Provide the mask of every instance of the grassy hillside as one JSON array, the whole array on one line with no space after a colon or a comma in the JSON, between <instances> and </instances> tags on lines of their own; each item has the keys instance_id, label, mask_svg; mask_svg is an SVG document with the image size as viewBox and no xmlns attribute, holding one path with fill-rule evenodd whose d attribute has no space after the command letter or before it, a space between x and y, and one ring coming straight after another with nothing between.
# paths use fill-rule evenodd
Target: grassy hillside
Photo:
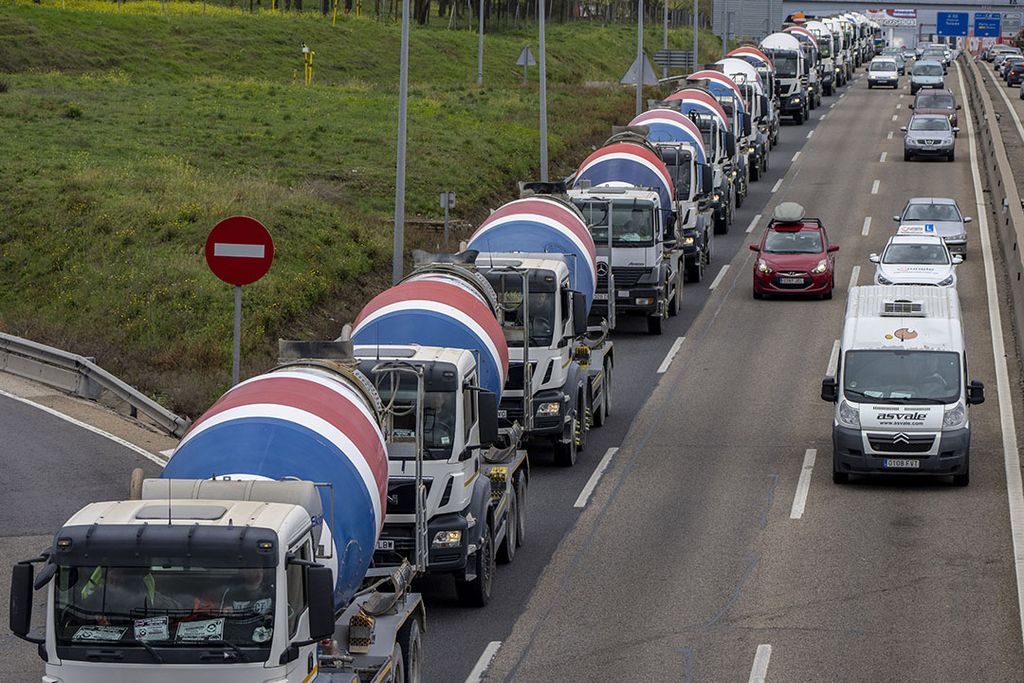
<instances>
[{"instance_id":1,"label":"grassy hillside","mask_svg":"<svg viewBox=\"0 0 1024 683\"><path fill-rule=\"evenodd\" d=\"M230 362L231 289L208 273L201 251L208 230L222 217L241 212L261 219L276 237L277 257L270 275L245 290L244 369L251 374L271 365L277 336L334 335L389 278L397 114L399 27L340 15L336 27L315 15L246 14L213 5L144 2L116 3L51 1L0 5L0 265L0 329L97 357L102 365L185 412L198 413L227 385ZM486 36L485 88L475 87L476 39L473 33L418 26L411 34L407 217L437 218L437 192L453 189L459 196L455 217L473 222L514 193L515 181L537 176L536 69L524 86L515 60L524 43L536 44L534 32ZM628 89L584 86L587 81L616 81L630 64L636 36L626 26L549 26L549 108L553 172L566 172L615 125L631 118L633 99ZM302 84L301 44L316 50L314 86ZM434 247L436 231L412 227L409 243ZM685 30L672 36L673 45L688 46L691 35Z\"/></svg>"}]
</instances>

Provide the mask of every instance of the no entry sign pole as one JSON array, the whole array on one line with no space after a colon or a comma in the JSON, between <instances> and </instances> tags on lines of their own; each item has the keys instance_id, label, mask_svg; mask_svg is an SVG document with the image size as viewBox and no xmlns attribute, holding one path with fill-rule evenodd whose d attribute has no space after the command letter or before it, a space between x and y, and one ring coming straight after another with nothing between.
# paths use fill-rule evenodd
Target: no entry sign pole
<instances>
[{"instance_id":1,"label":"no entry sign pole","mask_svg":"<svg viewBox=\"0 0 1024 683\"><path fill-rule=\"evenodd\" d=\"M238 384L240 372L240 350L242 287L258 280L268 272L273 262L274 246L270 233L258 220L245 216L232 216L219 222L209 234L205 247L205 257L211 270L219 279L234 286L232 385Z\"/></svg>"}]
</instances>

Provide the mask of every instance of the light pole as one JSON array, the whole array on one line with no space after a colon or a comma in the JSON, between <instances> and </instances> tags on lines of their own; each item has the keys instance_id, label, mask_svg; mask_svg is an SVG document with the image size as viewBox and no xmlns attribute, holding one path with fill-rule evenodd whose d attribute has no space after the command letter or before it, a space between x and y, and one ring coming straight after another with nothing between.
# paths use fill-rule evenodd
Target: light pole
<instances>
[{"instance_id":1,"label":"light pole","mask_svg":"<svg viewBox=\"0 0 1024 683\"><path fill-rule=\"evenodd\" d=\"M545 0L538 0L539 28L539 71L540 91L539 95L540 109L540 160L541 182L548 182L547 106L546 97L546 55L545 32Z\"/></svg>"},{"instance_id":2,"label":"light pole","mask_svg":"<svg viewBox=\"0 0 1024 683\"><path fill-rule=\"evenodd\" d=\"M663 50L665 51L665 64L663 68L663 78L668 78L668 57L667 53L668 49L668 39L669 17L668 0L663 0L664 6L663 46Z\"/></svg>"},{"instance_id":3,"label":"light pole","mask_svg":"<svg viewBox=\"0 0 1024 683\"><path fill-rule=\"evenodd\" d=\"M693 4L692 29L693 34L692 38L693 46L693 67L696 71L696 65L698 62L698 34L699 30L698 21L698 0L694 0Z\"/></svg>"},{"instance_id":4,"label":"light pole","mask_svg":"<svg viewBox=\"0 0 1024 683\"><path fill-rule=\"evenodd\" d=\"M479 0L478 50L478 60L477 83L478 86L482 85L483 81L483 44L484 22L484 0Z\"/></svg>"},{"instance_id":5,"label":"light pole","mask_svg":"<svg viewBox=\"0 0 1024 683\"><path fill-rule=\"evenodd\" d=\"M404 217L407 121L408 71L409 15L409 0L403 0L400 58L400 91L396 173L396 183L392 280L394 285L402 278L404 261Z\"/></svg>"},{"instance_id":6,"label":"light pole","mask_svg":"<svg viewBox=\"0 0 1024 683\"><path fill-rule=\"evenodd\" d=\"M639 115L642 111L642 94L645 71L645 67L643 51L643 26L644 0L638 0L638 18L637 41L637 54L636 63L637 67L636 78L637 78L635 103L636 115Z\"/></svg>"}]
</instances>

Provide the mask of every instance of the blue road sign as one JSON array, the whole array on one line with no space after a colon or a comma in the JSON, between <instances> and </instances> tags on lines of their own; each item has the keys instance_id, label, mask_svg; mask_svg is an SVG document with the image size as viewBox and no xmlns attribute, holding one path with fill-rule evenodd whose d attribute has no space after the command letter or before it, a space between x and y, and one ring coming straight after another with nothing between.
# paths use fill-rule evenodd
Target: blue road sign
<instances>
[{"instance_id":1,"label":"blue road sign","mask_svg":"<svg viewBox=\"0 0 1024 683\"><path fill-rule=\"evenodd\" d=\"M1000 37L1001 14L997 12L988 13L976 12L974 16L974 33L975 37Z\"/></svg>"},{"instance_id":2,"label":"blue road sign","mask_svg":"<svg viewBox=\"0 0 1024 683\"><path fill-rule=\"evenodd\" d=\"M937 34L940 36L954 36L965 37L968 33L969 18L967 12L937 12Z\"/></svg>"}]
</instances>

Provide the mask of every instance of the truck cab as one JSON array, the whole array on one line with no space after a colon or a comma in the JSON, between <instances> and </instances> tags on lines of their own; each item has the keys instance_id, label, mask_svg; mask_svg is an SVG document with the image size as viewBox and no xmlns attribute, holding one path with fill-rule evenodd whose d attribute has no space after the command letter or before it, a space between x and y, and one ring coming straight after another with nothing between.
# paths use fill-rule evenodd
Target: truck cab
<instances>
[{"instance_id":1,"label":"truck cab","mask_svg":"<svg viewBox=\"0 0 1024 683\"><path fill-rule=\"evenodd\" d=\"M808 94L809 80L809 70L804 51L798 39L790 34L782 32L769 35L761 41L760 48L771 58L775 68L778 81L777 87L780 100L781 115L790 116L796 124L801 125L808 118L811 105Z\"/></svg>"},{"instance_id":2,"label":"truck cab","mask_svg":"<svg viewBox=\"0 0 1024 683\"><path fill-rule=\"evenodd\" d=\"M837 69L834 56L836 51L834 38L831 30L823 21L809 21L804 25L815 37L817 44L820 63L820 80L822 93L827 96L831 96L838 85L837 80Z\"/></svg>"},{"instance_id":3,"label":"truck cab","mask_svg":"<svg viewBox=\"0 0 1024 683\"><path fill-rule=\"evenodd\" d=\"M705 269L710 263L713 254L714 222L712 202L713 172L709 165L699 163L697 151L693 144L678 142L653 142L673 178L676 194L676 230L683 256L686 279L691 282L702 282Z\"/></svg>"},{"instance_id":4,"label":"truck cab","mask_svg":"<svg viewBox=\"0 0 1024 683\"><path fill-rule=\"evenodd\" d=\"M735 148L720 121L714 116L691 111L687 114L700 130L711 169L712 190L710 194L711 205L713 212L714 234L726 234L733 221L735 197L735 192L732 174L734 170L730 150Z\"/></svg>"},{"instance_id":5,"label":"truck cab","mask_svg":"<svg viewBox=\"0 0 1024 683\"><path fill-rule=\"evenodd\" d=\"M984 386L978 381L967 382L969 376L958 297L954 287L876 286L851 287L835 373L822 381L821 399L835 404L833 423L833 481L844 484L852 474L881 475L885 474L951 476L955 485L969 484L970 427L969 407L984 402Z\"/></svg>"}]
</instances>

